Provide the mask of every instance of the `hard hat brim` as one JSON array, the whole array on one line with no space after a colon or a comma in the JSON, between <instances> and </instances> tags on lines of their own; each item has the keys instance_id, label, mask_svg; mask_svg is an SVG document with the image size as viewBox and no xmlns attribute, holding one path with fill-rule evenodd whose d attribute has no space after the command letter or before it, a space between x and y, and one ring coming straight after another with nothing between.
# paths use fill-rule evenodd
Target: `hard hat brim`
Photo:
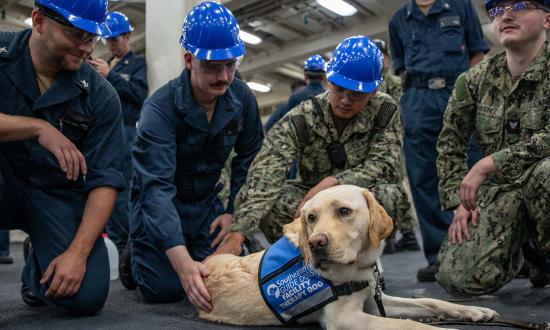
<instances>
[{"instance_id":1,"label":"hard hat brim","mask_svg":"<svg viewBox=\"0 0 550 330\"><path fill-rule=\"evenodd\" d=\"M102 36L106 39L115 38L127 33L133 32L134 30L134 28L132 26L130 29L126 31L122 31L112 32L110 30L109 34Z\"/></svg>"},{"instance_id":2,"label":"hard hat brim","mask_svg":"<svg viewBox=\"0 0 550 330\"><path fill-rule=\"evenodd\" d=\"M54 5L51 5L51 9L54 10L61 15L71 24L76 27L80 29L103 37L110 34L111 32L110 30L104 22L101 23L76 16L70 13L66 10Z\"/></svg>"},{"instance_id":3,"label":"hard hat brim","mask_svg":"<svg viewBox=\"0 0 550 330\"><path fill-rule=\"evenodd\" d=\"M226 60L236 58L245 55L245 46L242 42L235 46L230 48L220 49L203 49L194 47L187 45L183 42L183 36L180 39L180 44L188 51L194 56L202 60Z\"/></svg>"},{"instance_id":4,"label":"hard hat brim","mask_svg":"<svg viewBox=\"0 0 550 330\"><path fill-rule=\"evenodd\" d=\"M76 16L70 13L66 10L56 5L50 4L50 8L55 11L66 19L70 23L76 27L80 29L103 37L104 36L110 34L111 32L105 23L105 22L100 23L84 18Z\"/></svg>"},{"instance_id":5,"label":"hard hat brim","mask_svg":"<svg viewBox=\"0 0 550 330\"><path fill-rule=\"evenodd\" d=\"M371 93L376 90L376 88L381 84L382 80L367 83L363 82L356 81L345 77L344 76L333 71L327 74L327 79L332 83L339 86L349 90L357 91L358 92Z\"/></svg>"}]
</instances>

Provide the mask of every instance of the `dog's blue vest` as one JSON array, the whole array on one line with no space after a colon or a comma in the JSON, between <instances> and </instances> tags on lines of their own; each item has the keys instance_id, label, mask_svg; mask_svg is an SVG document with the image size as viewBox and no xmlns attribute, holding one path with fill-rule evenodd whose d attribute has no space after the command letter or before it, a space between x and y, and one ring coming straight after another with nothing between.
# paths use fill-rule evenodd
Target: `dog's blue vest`
<instances>
[{"instance_id":1,"label":"dog's blue vest","mask_svg":"<svg viewBox=\"0 0 550 330\"><path fill-rule=\"evenodd\" d=\"M309 266L305 265L302 255L299 249L290 243L287 238L283 237L271 246L263 255L259 268L259 280L260 290L265 302L279 320L284 324L292 322L316 310L337 299L338 295L334 291L331 283L317 274Z\"/></svg>"}]
</instances>

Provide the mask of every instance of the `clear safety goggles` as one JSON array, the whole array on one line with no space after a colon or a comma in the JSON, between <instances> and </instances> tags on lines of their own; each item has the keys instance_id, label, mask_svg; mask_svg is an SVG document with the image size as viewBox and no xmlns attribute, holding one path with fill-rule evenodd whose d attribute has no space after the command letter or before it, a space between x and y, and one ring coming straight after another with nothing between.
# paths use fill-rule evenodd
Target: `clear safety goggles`
<instances>
[{"instance_id":1,"label":"clear safety goggles","mask_svg":"<svg viewBox=\"0 0 550 330\"><path fill-rule=\"evenodd\" d=\"M228 73L234 73L240 64L242 57L238 57L227 62L223 61L211 60L199 60L200 64L200 71L206 74L218 74L224 71Z\"/></svg>"},{"instance_id":2,"label":"clear safety goggles","mask_svg":"<svg viewBox=\"0 0 550 330\"><path fill-rule=\"evenodd\" d=\"M515 14L521 11L528 9L540 9L545 11L549 11L545 8L541 7L534 4L529 1L518 1L520 2L515 2L511 4L503 6L496 6L488 10L488 13L491 19L494 19L503 15L508 11L513 14Z\"/></svg>"},{"instance_id":3,"label":"clear safety goggles","mask_svg":"<svg viewBox=\"0 0 550 330\"><path fill-rule=\"evenodd\" d=\"M67 21L55 15L48 13L48 11L39 8L39 12L46 17L54 21L62 26L63 31L66 36L80 43L89 44L93 46L99 41L100 37L99 35L85 31L76 28Z\"/></svg>"}]
</instances>

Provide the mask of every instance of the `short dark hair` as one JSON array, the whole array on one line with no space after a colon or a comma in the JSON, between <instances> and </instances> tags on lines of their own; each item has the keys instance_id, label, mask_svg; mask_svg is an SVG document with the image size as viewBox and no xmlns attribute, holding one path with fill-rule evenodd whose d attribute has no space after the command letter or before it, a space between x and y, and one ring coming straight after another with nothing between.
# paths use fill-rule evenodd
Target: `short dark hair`
<instances>
[{"instance_id":1,"label":"short dark hair","mask_svg":"<svg viewBox=\"0 0 550 330\"><path fill-rule=\"evenodd\" d=\"M325 72L321 71L304 71L304 73L307 78L307 79L314 80L320 80L325 76Z\"/></svg>"}]
</instances>

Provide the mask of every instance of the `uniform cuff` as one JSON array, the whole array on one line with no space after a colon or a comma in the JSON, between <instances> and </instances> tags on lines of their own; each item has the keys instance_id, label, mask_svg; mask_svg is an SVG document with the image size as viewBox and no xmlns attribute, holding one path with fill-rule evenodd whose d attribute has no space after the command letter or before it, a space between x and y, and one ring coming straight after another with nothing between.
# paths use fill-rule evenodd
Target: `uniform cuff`
<instances>
[{"instance_id":1,"label":"uniform cuff","mask_svg":"<svg viewBox=\"0 0 550 330\"><path fill-rule=\"evenodd\" d=\"M498 172L509 182L512 182L519 178L522 175L523 171L522 167L520 166L518 162L514 162L511 155L510 150L506 148L490 155L494 162Z\"/></svg>"},{"instance_id":2,"label":"uniform cuff","mask_svg":"<svg viewBox=\"0 0 550 330\"><path fill-rule=\"evenodd\" d=\"M156 241L156 245L163 251L165 251L173 247L180 245L185 245L186 242L181 234L177 234L179 235L174 235L163 238L161 241Z\"/></svg>"},{"instance_id":3,"label":"uniform cuff","mask_svg":"<svg viewBox=\"0 0 550 330\"><path fill-rule=\"evenodd\" d=\"M104 186L110 186L120 191L124 190L126 187L126 182L124 177L122 173L118 171L114 170L103 170L101 171L89 171L86 176L85 187L85 191L88 192L96 188Z\"/></svg>"}]
</instances>

